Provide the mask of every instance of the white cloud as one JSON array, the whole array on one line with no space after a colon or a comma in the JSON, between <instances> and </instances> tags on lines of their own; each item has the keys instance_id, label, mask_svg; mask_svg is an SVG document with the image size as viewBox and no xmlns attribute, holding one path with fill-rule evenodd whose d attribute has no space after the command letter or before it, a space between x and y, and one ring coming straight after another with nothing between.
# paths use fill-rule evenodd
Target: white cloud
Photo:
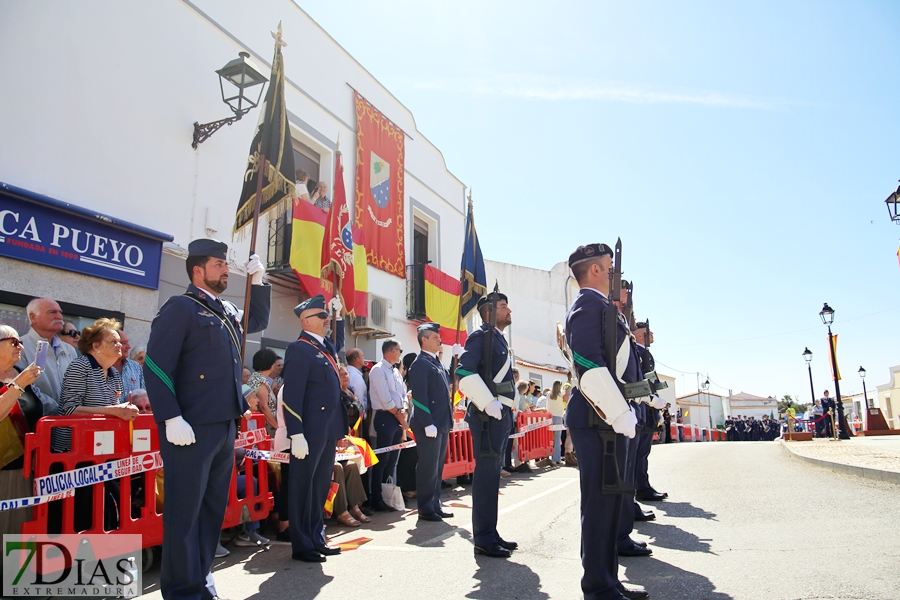
<instances>
[{"instance_id":1,"label":"white cloud","mask_svg":"<svg viewBox=\"0 0 900 600\"><path fill-rule=\"evenodd\" d=\"M475 95L549 101L597 100L638 104L657 104L668 103L691 104L720 107L771 110L779 108L784 104L750 97L705 90L685 91L673 91L643 88L621 83L593 81L557 81L541 76L514 76L503 75L494 77L481 76L472 78L421 80L408 82L413 88L461 92Z\"/></svg>"}]
</instances>

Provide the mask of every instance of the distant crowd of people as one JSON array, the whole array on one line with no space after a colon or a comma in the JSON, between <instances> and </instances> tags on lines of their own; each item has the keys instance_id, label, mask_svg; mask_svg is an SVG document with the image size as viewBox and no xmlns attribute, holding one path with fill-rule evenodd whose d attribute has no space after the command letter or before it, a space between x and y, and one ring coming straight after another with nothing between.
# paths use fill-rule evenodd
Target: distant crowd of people
<instances>
[{"instance_id":1,"label":"distant crowd of people","mask_svg":"<svg viewBox=\"0 0 900 600\"><path fill-rule=\"evenodd\" d=\"M726 441L769 441L777 439L781 434L782 425L780 421L775 420L766 415L759 419L752 416L748 417L739 415L735 418L729 415L725 421Z\"/></svg>"}]
</instances>

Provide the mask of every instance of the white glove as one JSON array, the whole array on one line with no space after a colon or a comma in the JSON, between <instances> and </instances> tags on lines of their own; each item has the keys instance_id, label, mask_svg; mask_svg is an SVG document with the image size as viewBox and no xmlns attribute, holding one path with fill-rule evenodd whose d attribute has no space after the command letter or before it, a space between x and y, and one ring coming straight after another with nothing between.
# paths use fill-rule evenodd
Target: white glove
<instances>
[{"instance_id":1,"label":"white glove","mask_svg":"<svg viewBox=\"0 0 900 600\"><path fill-rule=\"evenodd\" d=\"M502 405L499 400L495 400L491 402L485 407L484 412L489 416L498 420L502 418Z\"/></svg>"},{"instance_id":2,"label":"white glove","mask_svg":"<svg viewBox=\"0 0 900 600\"><path fill-rule=\"evenodd\" d=\"M633 410L629 410L620 416L611 424L613 429L616 433L624 435L629 438L634 438L636 434L637 419Z\"/></svg>"},{"instance_id":3,"label":"white glove","mask_svg":"<svg viewBox=\"0 0 900 600\"><path fill-rule=\"evenodd\" d=\"M309 453L309 447L304 435L302 433L291 436L291 454L299 460L303 460Z\"/></svg>"},{"instance_id":4,"label":"white glove","mask_svg":"<svg viewBox=\"0 0 900 600\"><path fill-rule=\"evenodd\" d=\"M666 400L661 398L656 395L652 396L649 403L651 407L655 409L660 410L664 409L666 405Z\"/></svg>"},{"instance_id":5,"label":"white glove","mask_svg":"<svg viewBox=\"0 0 900 600\"><path fill-rule=\"evenodd\" d=\"M464 347L457 343L453 345L451 353L452 352L452 357L457 357L461 356L464 352Z\"/></svg>"},{"instance_id":6,"label":"white glove","mask_svg":"<svg viewBox=\"0 0 900 600\"><path fill-rule=\"evenodd\" d=\"M262 285L263 275L265 274L265 270L257 254L253 254L245 264L246 273L251 277L251 285Z\"/></svg>"},{"instance_id":7,"label":"white glove","mask_svg":"<svg viewBox=\"0 0 900 600\"><path fill-rule=\"evenodd\" d=\"M339 297L336 296L332 298L329 304L329 310L333 311L339 316L342 314L343 305Z\"/></svg>"},{"instance_id":8,"label":"white glove","mask_svg":"<svg viewBox=\"0 0 900 600\"><path fill-rule=\"evenodd\" d=\"M166 437L169 443L179 446L185 446L190 445L196 442L195 435L192 428L189 423L184 420L182 416L178 416L165 421L166 427Z\"/></svg>"},{"instance_id":9,"label":"white glove","mask_svg":"<svg viewBox=\"0 0 900 600\"><path fill-rule=\"evenodd\" d=\"M438 431L435 425L430 425L425 427L424 431L426 436L430 438L436 438Z\"/></svg>"}]
</instances>

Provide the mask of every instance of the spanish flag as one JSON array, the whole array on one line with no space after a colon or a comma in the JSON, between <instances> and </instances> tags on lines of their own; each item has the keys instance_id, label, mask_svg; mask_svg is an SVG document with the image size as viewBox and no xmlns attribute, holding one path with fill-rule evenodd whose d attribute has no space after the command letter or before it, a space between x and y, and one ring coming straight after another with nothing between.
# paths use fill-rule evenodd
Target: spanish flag
<instances>
[{"instance_id":1,"label":"spanish flag","mask_svg":"<svg viewBox=\"0 0 900 600\"><path fill-rule=\"evenodd\" d=\"M340 485L336 482L332 482L325 502L324 509L326 516L330 517L333 512L333 503Z\"/></svg>"},{"instance_id":2,"label":"spanish flag","mask_svg":"<svg viewBox=\"0 0 900 600\"><path fill-rule=\"evenodd\" d=\"M834 358L834 362L831 366L833 380L841 380L840 371L837 365L837 356L838 334L833 334L833 346L831 350ZM835 375L835 367L837 366L837 372Z\"/></svg>"},{"instance_id":3,"label":"spanish flag","mask_svg":"<svg viewBox=\"0 0 900 600\"><path fill-rule=\"evenodd\" d=\"M379 459L370 446L364 439L348 435L346 439L359 449L364 461L365 467L370 467L378 462Z\"/></svg>"},{"instance_id":4,"label":"spanish flag","mask_svg":"<svg viewBox=\"0 0 900 600\"><path fill-rule=\"evenodd\" d=\"M311 296L322 294L328 300L332 297L333 291L331 283L321 281L321 265L322 247L328 215L325 211L299 198L295 198L294 202L291 237L290 264L295 272L304 291Z\"/></svg>"},{"instance_id":5,"label":"spanish flag","mask_svg":"<svg viewBox=\"0 0 900 600\"><path fill-rule=\"evenodd\" d=\"M425 291L425 312L428 320L437 323L441 326L440 334L443 343L449 345L456 343L457 325L459 318L460 288L459 281L429 265L424 265ZM464 329L459 331L459 344L465 344L466 335Z\"/></svg>"}]
</instances>

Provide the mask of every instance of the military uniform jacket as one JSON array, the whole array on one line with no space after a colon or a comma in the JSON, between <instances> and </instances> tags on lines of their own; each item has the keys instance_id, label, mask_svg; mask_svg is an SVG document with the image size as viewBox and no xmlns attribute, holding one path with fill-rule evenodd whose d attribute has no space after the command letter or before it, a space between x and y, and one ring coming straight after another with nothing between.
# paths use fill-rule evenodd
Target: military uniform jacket
<instances>
[{"instance_id":1,"label":"military uniform jacket","mask_svg":"<svg viewBox=\"0 0 900 600\"><path fill-rule=\"evenodd\" d=\"M636 342L637 351L640 358L641 371L642 377L647 373L655 371L655 360L648 348ZM653 407L648 404L642 404L645 419L644 423L646 426L655 428L658 427L660 419L660 410Z\"/></svg>"},{"instance_id":2,"label":"military uniform jacket","mask_svg":"<svg viewBox=\"0 0 900 600\"><path fill-rule=\"evenodd\" d=\"M440 361L426 352L422 351L411 365L407 375L408 383L412 393L412 401L413 409L411 419L411 425L423 428L433 425L439 429L452 427L452 404L449 391L449 376Z\"/></svg>"},{"instance_id":3,"label":"military uniform jacket","mask_svg":"<svg viewBox=\"0 0 900 600\"><path fill-rule=\"evenodd\" d=\"M492 371L491 376L492 380L497 375L507 362L513 360L506 339L500 331L493 327L492 333L490 324L484 323L481 327L468 336L465 346L465 352L461 355L456 372L457 376L461 378L474 374L480 374L484 380L484 375L481 371L484 335L494 335L492 349L493 353L491 365ZM501 381L496 383L513 382L513 365L510 365ZM502 395L515 402L516 394L513 386L513 391ZM505 414L510 408L504 405L503 410Z\"/></svg>"},{"instance_id":4,"label":"military uniform jacket","mask_svg":"<svg viewBox=\"0 0 900 600\"><path fill-rule=\"evenodd\" d=\"M160 423L180 415L190 424L208 424L239 418L249 407L241 391L242 364L240 352L244 334L236 307L229 300L220 304L200 288L189 285L185 295L170 297L160 309L153 321L143 371L155 421ZM251 291L248 327L250 334L265 329L269 321L271 289L269 285L254 286Z\"/></svg>"},{"instance_id":5,"label":"military uniform jacket","mask_svg":"<svg viewBox=\"0 0 900 600\"><path fill-rule=\"evenodd\" d=\"M576 370L579 377L590 368L609 367L603 357L603 342L604 336L603 311L609 304L608 299L596 290L584 288L580 290L566 316L566 339L571 350ZM617 347L621 349L623 344L630 344L628 363L621 378L626 383L635 383L643 378L636 346L629 335L629 331L620 313L617 323ZM566 423L568 427L582 428L591 426L594 419L588 416L595 411L577 387L573 391L566 411ZM609 369L615 378L615 366Z\"/></svg>"},{"instance_id":6,"label":"military uniform jacket","mask_svg":"<svg viewBox=\"0 0 900 600\"><path fill-rule=\"evenodd\" d=\"M343 438L349 429L348 417L340 398L340 383L338 378L336 357L344 342L344 330L343 321L337 321L337 346L333 346L330 338L320 342L307 332L302 332L297 341L289 345L285 352L283 375L284 382L282 395L283 413L288 436L304 433L308 441L321 442Z\"/></svg>"}]
</instances>

